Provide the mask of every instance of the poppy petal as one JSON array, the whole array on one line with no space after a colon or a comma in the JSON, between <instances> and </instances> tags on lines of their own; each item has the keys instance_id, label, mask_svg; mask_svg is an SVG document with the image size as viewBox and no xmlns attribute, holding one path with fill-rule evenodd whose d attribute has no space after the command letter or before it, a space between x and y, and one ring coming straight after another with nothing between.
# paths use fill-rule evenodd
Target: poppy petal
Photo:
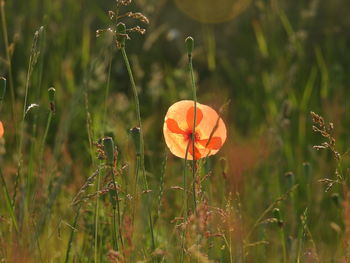
<instances>
[{"instance_id":1,"label":"poppy petal","mask_svg":"<svg viewBox=\"0 0 350 263\"><path fill-rule=\"evenodd\" d=\"M4 132L4 130L2 122L0 120L0 138L3 136Z\"/></svg>"},{"instance_id":2,"label":"poppy petal","mask_svg":"<svg viewBox=\"0 0 350 263\"><path fill-rule=\"evenodd\" d=\"M185 133L179 126L177 122L173 119L168 118L166 121L167 126L170 131L177 134L181 134L185 135Z\"/></svg>"},{"instance_id":3,"label":"poppy petal","mask_svg":"<svg viewBox=\"0 0 350 263\"><path fill-rule=\"evenodd\" d=\"M188 109L186 118L187 122L187 124L190 130L194 129L193 128L194 120L194 106L193 106ZM196 109L196 128L202 120L203 118L203 113L197 106Z\"/></svg>"},{"instance_id":4,"label":"poppy petal","mask_svg":"<svg viewBox=\"0 0 350 263\"><path fill-rule=\"evenodd\" d=\"M219 137L213 137L209 139L207 139L199 140L198 142L203 146L209 149L216 150L220 149L222 145L222 139Z\"/></svg>"},{"instance_id":5,"label":"poppy petal","mask_svg":"<svg viewBox=\"0 0 350 263\"><path fill-rule=\"evenodd\" d=\"M202 156L197 147L195 145L194 147L194 151L195 151L194 155L194 159L197 160L201 158ZM191 142L189 146L188 150L192 157L193 157L193 143Z\"/></svg>"}]
</instances>

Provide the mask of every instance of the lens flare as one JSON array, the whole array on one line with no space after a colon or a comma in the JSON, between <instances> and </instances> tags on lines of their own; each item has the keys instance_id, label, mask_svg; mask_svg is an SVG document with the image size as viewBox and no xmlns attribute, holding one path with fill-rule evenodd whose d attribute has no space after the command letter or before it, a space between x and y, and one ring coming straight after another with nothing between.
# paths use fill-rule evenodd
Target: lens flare
<instances>
[{"instance_id":1,"label":"lens flare","mask_svg":"<svg viewBox=\"0 0 350 263\"><path fill-rule=\"evenodd\" d=\"M187 15L193 19L203 23L219 23L231 20L243 12L249 5L251 0L196 0L175 0L177 7Z\"/></svg>"}]
</instances>

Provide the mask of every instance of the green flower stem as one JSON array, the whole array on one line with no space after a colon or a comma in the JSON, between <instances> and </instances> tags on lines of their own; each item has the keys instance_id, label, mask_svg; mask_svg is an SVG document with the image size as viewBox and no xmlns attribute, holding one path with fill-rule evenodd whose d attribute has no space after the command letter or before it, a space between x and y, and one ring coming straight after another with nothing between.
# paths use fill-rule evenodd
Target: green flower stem
<instances>
[{"instance_id":1,"label":"green flower stem","mask_svg":"<svg viewBox=\"0 0 350 263\"><path fill-rule=\"evenodd\" d=\"M14 126L14 134L17 135L17 124L15 110L15 95L13 82L12 65L10 53L8 37L6 19L5 14L5 10L4 5L5 7L5 1L0 0L0 6L1 20L2 28L4 43L6 54L6 58L8 65L8 75L9 79L10 93L12 109L12 118Z\"/></svg>"},{"instance_id":2,"label":"green flower stem","mask_svg":"<svg viewBox=\"0 0 350 263\"><path fill-rule=\"evenodd\" d=\"M188 214L188 210L187 191L187 172L186 174L187 168L187 164L188 154L190 143L190 141L189 141L186 148L184 163L183 182L183 196L184 214L184 225L186 226L187 218ZM184 229L182 233L182 240L181 249L182 247L181 254L181 262L185 261L184 260L185 242L185 238L186 228L185 226Z\"/></svg>"},{"instance_id":3,"label":"green flower stem","mask_svg":"<svg viewBox=\"0 0 350 263\"><path fill-rule=\"evenodd\" d=\"M104 104L103 119L102 127L103 131L102 130L103 138L105 135L106 125L107 107L107 101L109 96L110 84L111 69L112 63L112 59L113 57L111 53L110 55L110 59L108 67L108 71L107 84L105 92L105 100Z\"/></svg>"},{"instance_id":4,"label":"green flower stem","mask_svg":"<svg viewBox=\"0 0 350 263\"><path fill-rule=\"evenodd\" d=\"M99 262L98 244L98 240L99 222L99 192L101 181L101 176L100 172L97 176L96 193L97 193L95 207L95 224L94 243L94 261L95 263Z\"/></svg>"},{"instance_id":5,"label":"green flower stem","mask_svg":"<svg viewBox=\"0 0 350 263\"><path fill-rule=\"evenodd\" d=\"M121 51L124 61L125 65L127 69L133 93L136 106L136 109L138 125L140 129L140 143L139 147L140 157L140 164L142 171L144 179L144 190L148 190L148 184L145 171L144 158L144 144L143 131L140 112L140 108L138 95L136 86L133 75L127 55L124 46L121 47ZM153 225L150 208L148 207L150 229L152 242L152 248L155 249L155 243L153 229Z\"/></svg>"},{"instance_id":6,"label":"green flower stem","mask_svg":"<svg viewBox=\"0 0 350 263\"><path fill-rule=\"evenodd\" d=\"M99 249L98 242L99 222L99 193L96 198L95 207L95 224L94 245L94 257L95 263L98 262L98 247ZM103 115L102 135L104 136L105 134L106 126L107 104L107 100L109 95L110 85L110 80L112 61L112 54L111 56L108 67L107 83L105 93L105 97ZM100 190L101 179L101 175L99 173L97 176L96 192L98 193ZM101 161L100 164L101 166Z\"/></svg>"},{"instance_id":7,"label":"green flower stem","mask_svg":"<svg viewBox=\"0 0 350 263\"><path fill-rule=\"evenodd\" d=\"M114 209L113 218L113 228L115 232L114 235L114 239L116 236L116 227L115 220L116 216L115 213L117 209L117 214L118 228L119 236L122 248L124 247L124 246L121 229L121 216L119 198L118 191L115 180L115 175L113 169L113 167L110 167L112 176L113 186L115 193L114 191L115 196L114 197L116 201L116 208L114 204L113 207L113 211ZM118 249L118 246L116 241L116 247L114 248Z\"/></svg>"},{"instance_id":8,"label":"green flower stem","mask_svg":"<svg viewBox=\"0 0 350 263\"><path fill-rule=\"evenodd\" d=\"M141 117L140 112L140 108L138 95L136 86L131 68L126 52L124 47L122 48L121 49L122 55L127 69L129 76L134 97L135 100L137 117L138 125L140 129L140 144L139 148L141 163L141 167L143 171L143 175L145 176L145 172L144 161L144 144L143 131ZM148 188L147 178L145 177L144 180L145 185L144 186L146 191Z\"/></svg>"},{"instance_id":9,"label":"green flower stem","mask_svg":"<svg viewBox=\"0 0 350 263\"><path fill-rule=\"evenodd\" d=\"M196 168L195 149L195 137L196 119L197 101L196 88L193 70L192 58L192 54L188 52L188 64L190 72L192 91L193 91L194 109L194 120L192 134L192 154L193 161L192 164L193 186L192 184L193 190L193 198L195 214L196 212L197 201L196 198Z\"/></svg>"},{"instance_id":10,"label":"green flower stem","mask_svg":"<svg viewBox=\"0 0 350 263\"><path fill-rule=\"evenodd\" d=\"M0 167L0 174L1 182L4 194L6 201L6 206L11 218L13 224L15 228L16 232L20 231L19 230L16 218L14 213L13 206L11 202L11 200L7 186L1 169Z\"/></svg>"},{"instance_id":11,"label":"green flower stem","mask_svg":"<svg viewBox=\"0 0 350 263\"><path fill-rule=\"evenodd\" d=\"M44 134L40 149L39 170L39 174L41 173L42 169L42 165L44 150L47 137L50 125L52 120L53 112L50 110L48 117Z\"/></svg>"},{"instance_id":12,"label":"green flower stem","mask_svg":"<svg viewBox=\"0 0 350 263\"><path fill-rule=\"evenodd\" d=\"M77 209L76 214L76 216L75 214L73 225L71 230L67 247L65 259L65 263L68 263L69 261L69 257L71 248L73 241L75 231L76 233L77 222L78 224L78 220L80 213L81 205L80 203Z\"/></svg>"}]
</instances>

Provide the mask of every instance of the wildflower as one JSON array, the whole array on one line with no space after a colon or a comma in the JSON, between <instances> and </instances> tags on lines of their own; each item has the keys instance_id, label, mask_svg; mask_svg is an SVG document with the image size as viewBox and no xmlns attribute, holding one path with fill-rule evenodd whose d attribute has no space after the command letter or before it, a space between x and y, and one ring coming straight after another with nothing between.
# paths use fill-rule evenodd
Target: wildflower
<instances>
[{"instance_id":1,"label":"wildflower","mask_svg":"<svg viewBox=\"0 0 350 263\"><path fill-rule=\"evenodd\" d=\"M3 136L4 132L4 130L2 122L0 120L0 138Z\"/></svg>"},{"instance_id":2,"label":"wildflower","mask_svg":"<svg viewBox=\"0 0 350 263\"><path fill-rule=\"evenodd\" d=\"M196 105L196 120L194 140L194 154L193 151L193 145L192 136L194 120L194 102L190 100L184 100L177 102L170 107L165 117L163 131L166 143L172 153L176 156L184 159L187 151L188 151L187 160L193 160L193 155L197 161L201 158L216 154L225 142L226 138L226 126L215 110L208 106L198 103Z\"/></svg>"}]
</instances>

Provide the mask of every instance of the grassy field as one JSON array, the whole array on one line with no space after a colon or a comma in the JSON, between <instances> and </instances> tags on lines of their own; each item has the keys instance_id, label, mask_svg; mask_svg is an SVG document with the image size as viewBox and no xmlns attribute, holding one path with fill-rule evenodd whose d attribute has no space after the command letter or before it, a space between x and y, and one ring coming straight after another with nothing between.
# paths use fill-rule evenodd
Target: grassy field
<instances>
[{"instance_id":1,"label":"grassy field","mask_svg":"<svg viewBox=\"0 0 350 263\"><path fill-rule=\"evenodd\" d=\"M32 0L20 1L0 0L0 119L5 134L0 133L0 262L108 262L112 263L137 262L350 262L350 168L348 131L350 127L350 50L350 4L345 0L320 1L254 0L187 1L183 0L118 0L114 1L72 0ZM191 143L183 144L183 158L175 157L165 142L163 132L165 117L170 106L181 100L195 100L216 110L226 125L228 137L217 154L193 161ZM202 117L195 110L193 125ZM190 128L188 141L195 139ZM194 49L190 39L185 40L190 35L194 40ZM208 120L204 111L203 122Z\"/></svg>"}]
</instances>

